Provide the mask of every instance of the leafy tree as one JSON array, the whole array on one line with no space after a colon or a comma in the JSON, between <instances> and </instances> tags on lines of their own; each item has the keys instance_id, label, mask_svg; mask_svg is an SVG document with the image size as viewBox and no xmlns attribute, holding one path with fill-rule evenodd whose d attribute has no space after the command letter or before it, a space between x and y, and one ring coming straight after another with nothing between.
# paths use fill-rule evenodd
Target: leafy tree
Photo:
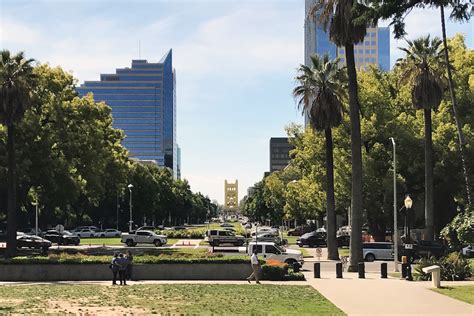
<instances>
[{"instance_id":1,"label":"leafy tree","mask_svg":"<svg viewBox=\"0 0 474 316\"><path fill-rule=\"evenodd\" d=\"M34 102L33 92L35 87L35 77L33 73L33 59L26 59L22 51L13 57L7 49L0 52L0 83L1 87L0 94L1 98L0 119L0 123L4 124L7 128L7 165L8 173L7 177L8 185L8 218L7 241L6 256L13 256L16 252L17 208L17 196L16 192L17 188L15 148L15 130L17 126L21 121L25 112Z\"/></svg>"},{"instance_id":2,"label":"leafy tree","mask_svg":"<svg viewBox=\"0 0 474 316\"><path fill-rule=\"evenodd\" d=\"M468 210L458 213L449 224L446 225L442 230L440 234L443 238L447 239L452 244L458 246L462 246L468 244L474 244L474 212Z\"/></svg>"},{"instance_id":3,"label":"leafy tree","mask_svg":"<svg viewBox=\"0 0 474 316\"><path fill-rule=\"evenodd\" d=\"M342 121L343 109L342 100L345 95L343 76L343 69L338 67L339 60L330 61L328 54L321 58L317 56L311 56L312 66L308 67L304 65L299 66L297 80L299 84L294 90L293 94L298 100L298 106L302 111L303 115L307 114L312 127L318 131L324 131L326 143L326 196L328 251L328 259L335 260L339 258L337 245L336 232L336 217L334 191L334 176L333 149L332 128L338 126Z\"/></svg>"},{"instance_id":4,"label":"leafy tree","mask_svg":"<svg viewBox=\"0 0 474 316\"><path fill-rule=\"evenodd\" d=\"M351 127L351 142L352 188L351 193L352 209L352 225L351 234L349 271L357 271L358 267L358 263L362 258L362 212L363 208L362 187L362 155L361 151L360 112L360 107L358 93L357 73L355 68L354 45L363 41L366 34L367 27L376 23L376 17L370 20L364 19L364 12L369 9L360 2L349 0L318 0L314 8L309 12L314 17L318 16L319 20L323 25L325 29L329 30L329 37L337 46L344 47L347 66L349 103Z\"/></svg>"},{"instance_id":5,"label":"leafy tree","mask_svg":"<svg viewBox=\"0 0 474 316\"><path fill-rule=\"evenodd\" d=\"M411 10L415 7L438 7L440 10L442 37L444 49L444 56L452 107L453 115L456 125L460 156L463 168L463 172L467 201L468 206L472 204L472 191L468 165L466 161L466 143L462 126L462 117L459 112L455 89L449 52L446 34L445 15L444 11L445 7L453 7L449 19L462 22L470 20L474 7L472 1L462 0L406 0L402 1L398 0L379 1L375 0L371 2L375 9L369 13L385 19L392 19L390 24L394 26L394 30L395 38L400 38L406 35L404 19Z\"/></svg>"},{"instance_id":6,"label":"leafy tree","mask_svg":"<svg viewBox=\"0 0 474 316\"><path fill-rule=\"evenodd\" d=\"M443 94L443 84L441 80L443 74L438 67L444 63L442 44L438 37L432 39L428 36L411 41L407 41L409 47L400 49L406 53L405 59L399 61L398 66L403 70L402 77L403 81L408 81L412 86L412 103L416 109L423 109L424 113L425 147L425 222L426 234L425 238L432 240L434 236L434 179L433 170L434 166L433 161L432 124L431 112L438 107L442 100Z\"/></svg>"}]
</instances>

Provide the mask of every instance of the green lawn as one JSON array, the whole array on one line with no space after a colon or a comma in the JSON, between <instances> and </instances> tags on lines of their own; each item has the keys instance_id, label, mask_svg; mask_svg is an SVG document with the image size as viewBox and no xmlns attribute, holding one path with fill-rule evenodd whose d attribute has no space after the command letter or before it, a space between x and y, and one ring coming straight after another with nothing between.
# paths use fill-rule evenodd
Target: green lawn
<instances>
[{"instance_id":1,"label":"green lawn","mask_svg":"<svg viewBox=\"0 0 474 316\"><path fill-rule=\"evenodd\" d=\"M120 238L82 238L81 241L81 245L95 245L93 246L100 245L110 246L125 245L122 243ZM167 245L171 245L175 244L178 240L179 239L173 239L169 238L168 241Z\"/></svg>"},{"instance_id":2,"label":"green lawn","mask_svg":"<svg viewBox=\"0 0 474 316\"><path fill-rule=\"evenodd\" d=\"M467 285L465 286L449 287L445 287L438 289L432 289L432 290L437 292L448 296L461 301L474 305L474 285Z\"/></svg>"},{"instance_id":3,"label":"green lawn","mask_svg":"<svg viewBox=\"0 0 474 316\"><path fill-rule=\"evenodd\" d=\"M117 286L77 285L58 285L0 286L0 313L25 314L42 314L46 313L59 314L96 314L100 313L127 314L149 314L174 315L178 314L259 315L343 315L344 313L315 290L308 286L270 285L213 285L202 284L134 285L125 287Z\"/></svg>"}]
</instances>

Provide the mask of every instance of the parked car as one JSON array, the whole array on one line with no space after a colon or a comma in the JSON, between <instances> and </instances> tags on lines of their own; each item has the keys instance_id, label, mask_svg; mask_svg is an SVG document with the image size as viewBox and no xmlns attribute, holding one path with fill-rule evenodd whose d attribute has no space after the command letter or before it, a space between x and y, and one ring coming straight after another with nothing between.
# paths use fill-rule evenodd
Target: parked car
<instances>
[{"instance_id":1,"label":"parked car","mask_svg":"<svg viewBox=\"0 0 474 316\"><path fill-rule=\"evenodd\" d=\"M99 230L95 232L95 237L105 238L114 237L120 237L122 233L121 231L114 229L107 229L103 230Z\"/></svg>"},{"instance_id":2,"label":"parked car","mask_svg":"<svg viewBox=\"0 0 474 316\"><path fill-rule=\"evenodd\" d=\"M141 230L134 233L123 233L121 237L121 242L125 244L130 247L135 246L140 243L147 244L153 244L157 247L161 246L167 243L167 237L163 235L159 235L152 231Z\"/></svg>"},{"instance_id":3,"label":"parked car","mask_svg":"<svg viewBox=\"0 0 474 316\"><path fill-rule=\"evenodd\" d=\"M19 235L21 236L17 236L17 248L28 248L41 249L45 251L51 247L52 243L48 240L37 236L27 235Z\"/></svg>"},{"instance_id":4,"label":"parked car","mask_svg":"<svg viewBox=\"0 0 474 316\"><path fill-rule=\"evenodd\" d=\"M74 235L70 232L68 231L64 231L61 233L55 230L48 230L42 234L42 237L52 242L52 243L56 243L59 245L79 245L80 243L80 237Z\"/></svg>"},{"instance_id":5,"label":"parked car","mask_svg":"<svg viewBox=\"0 0 474 316\"><path fill-rule=\"evenodd\" d=\"M279 236L271 232L265 232L261 234L259 234L256 236L252 237L252 242L256 242L254 241L261 242L272 242L278 245L283 245L288 243L289 242L285 239L281 240L283 239Z\"/></svg>"},{"instance_id":6,"label":"parked car","mask_svg":"<svg viewBox=\"0 0 474 316\"><path fill-rule=\"evenodd\" d=\"M21 231L28 235L41 235L42 232L40 228L38 228L38 233L36 233L36 228L26 228Z\"/></svg>"},{"instance_id":7,"label":"parked car","mask_svg":"<svg viewBox=\"0 0 474 316\"><path fill-rule=\"evenodd\" d=\"M364 242L362 246L363 250L363 257L365 261L372 262L376 260L393 260L393 244L389 242Z\"/></svg>"},{"instance_id":8,"label":"parked car","mask_svg":"<svg viewBox=\"0 0 474 316\"><path fill-rule=\"evenodd\" d=\"M90 237L91 238L95 236L95 230L93 230L89 228L85 228L80 230L74 231L72 232L74 235L79 237L80 238Z\"/></svg>"},{"instance_id":9,"label":"parked car","mask_svg":"<svg viewBox=\"0 0 474 316\"><path fill-rule=\"evenodd\" d=\"M70 231L73 233L80 231L84 229L89 229L93 231L95 231L99 229L98 227L94 226L81 226L77 227Z\"/></svg>"},{"instance_id":10,"label":"parked car","mask_svg":"<svg viewBox=\"0 0 474 316\"><path fill-rule=\"evenodd\" d=\"M338 247L349 247L350 243L350 236L348 235L342 235L337 237L337 243Z\"/></svg>"},{"instance_id":11,"label":"parked car","mask_svg":"<svg viewBox=\"0 0 474 316\"><path fill-rule=\"evenodd\" d=\"M296 244L300 247L302 247L306 245L310 247L318 247L327 245L327 237L326 233L322 232L318 232L314 231L315 232L310 232L303 235L299 238L298 238Z\"/></svg>"},{"instance_id":12,"label":"parked car","mask_svg":"<svg viewBox=\"0 0 474 316\"><path fill-rule=\"evenodd\" d=\"M257 234L266 233L275 233L273 234L277 235L279 234L279 230L274 228L268 227L257 227L251 232L251 236L253 237Z\"/></svg>"},{"instance_id":13,"label":"parked car","mask_svg":"<svg viewBox=\"0 0 474 316\"><path fill-rule=\"evenodd\" d=\"M252 224L250 223L246 223L245 226L246 229L251 229L252 228Z\"/></svg>"},{"instance_id":14,"label":"parked car","mask_svg":"<svg viewBox=\"0 0 474 316\"><path fill-rule=\"evenodd\" d=\"M299 226L293 229L290 229L287 234L289 235L287 236L301 236L307 233L314 231L314 228L310 227L312 226L302 225L304 226Z\"/></svg>"},{"instance_id":15,"label":"parked car","mask_svg":"<svg viewBox=\"0 0 474 316\"><path fill-rule=\"evenodd\" d=\"M206 241L208 241L210 246L218 246L224 244L232 244L236 246L240 246L244 245L245 241L245 238L230 231L222 230L208 230L206 233Z\"/></svg>"}]
</instances>

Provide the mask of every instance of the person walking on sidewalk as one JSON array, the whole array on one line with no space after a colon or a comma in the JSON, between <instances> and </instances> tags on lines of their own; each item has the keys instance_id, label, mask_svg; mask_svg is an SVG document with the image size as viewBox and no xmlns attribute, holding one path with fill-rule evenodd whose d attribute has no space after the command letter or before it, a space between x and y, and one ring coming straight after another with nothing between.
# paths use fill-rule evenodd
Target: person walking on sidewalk
<instances>
[{"instance_id":1,"label":"person walking on sidewalk","mask_svg":"<svg viewBox=\"0 0 474 316\"><path fill-rule=\"evenodd\" d=\"M259 279L260 269L260 265L257 254L257 250L255 249L250 259L251 261L251 266L253 271L251 275L247 278L247 280L250 284L252 279L255 279L256 283L259 284L260 284Z\"/></svg>"},{"instance_id":2,"label":"person walking on sidewalk","mask_svg":"<svg viewBox=\"0 0 474 316\"><path fill-rule=\"evenodd\" d=\"M116 285L117 283L116 284L117 279L117 275L119 271L118 257L119 257L118 253L115 253L112 259L110 266L109 266L113 274L113 280L112 285Z\"/></svg>"}]
</instances>

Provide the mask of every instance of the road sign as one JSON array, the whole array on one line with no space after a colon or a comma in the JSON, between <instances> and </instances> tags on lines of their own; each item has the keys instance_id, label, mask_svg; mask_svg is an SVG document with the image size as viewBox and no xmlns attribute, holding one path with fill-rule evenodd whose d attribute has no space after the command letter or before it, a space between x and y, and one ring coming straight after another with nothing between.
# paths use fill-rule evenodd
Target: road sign
<instances>
[{"instance_id":1,"label":"road sign","mask_svg":"<svg viewBox=\"0 0 474 316\"><path fill-rule=\"evenodd\" d=\"M405 244L405 249L413 249L413 244Z\"/></svg>"}]
</instances>

